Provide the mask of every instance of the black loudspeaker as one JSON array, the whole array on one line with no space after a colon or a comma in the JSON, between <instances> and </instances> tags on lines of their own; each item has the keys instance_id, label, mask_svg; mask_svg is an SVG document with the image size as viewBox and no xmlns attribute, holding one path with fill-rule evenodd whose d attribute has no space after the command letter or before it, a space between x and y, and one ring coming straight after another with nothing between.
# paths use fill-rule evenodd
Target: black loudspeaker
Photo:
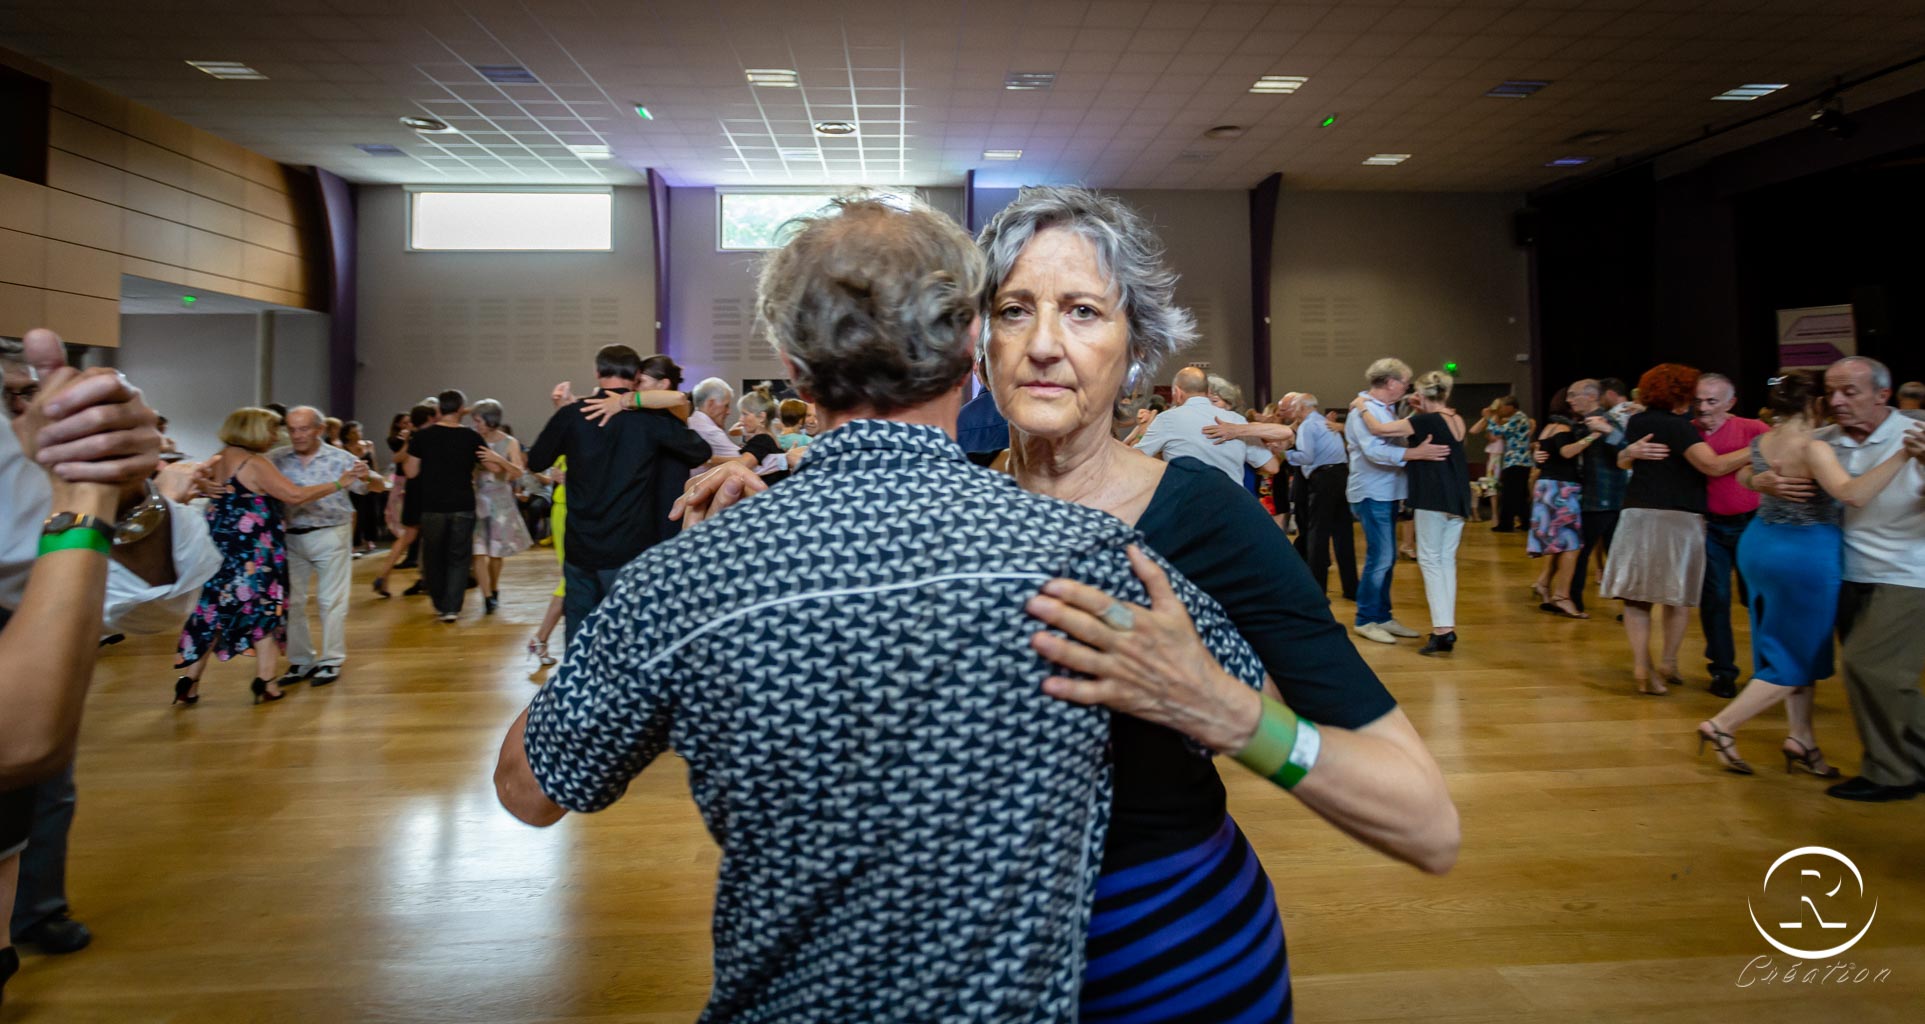
<instances>
[{"instance_id":1,"label":"black loudspeaker","mask_svg":"<svg viewBox=\"0 0 1925 1024\"><path fill-rule=\"evenodd\" d=\"M1514 244L1521 248L1528 248L1536 244L1539 225L1539 211L1531 208L1523 208L1513 215L1513 230Z\"/></svg>"}]
</instances>

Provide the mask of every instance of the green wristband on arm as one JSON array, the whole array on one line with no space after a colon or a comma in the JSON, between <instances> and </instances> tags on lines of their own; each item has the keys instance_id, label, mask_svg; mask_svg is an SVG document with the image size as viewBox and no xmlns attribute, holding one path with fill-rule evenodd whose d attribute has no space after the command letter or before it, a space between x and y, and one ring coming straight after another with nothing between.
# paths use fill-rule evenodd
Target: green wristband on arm
<instances>
[{"instance_id":1,"label":"green wristband on arm","mask_svg":"<svg viewBox=\"0 0 1925 1024\"><path fill-rule=\"evenodd\" d=\"M59 551L83 549L96 551L105 554L112 554L112 541L109 535L88 527L76 527L54 534L43 534L39 540L38 555L43 556Z\"/></svg>"},{"instance_id":2,"label":"green wristband on arm","mask_svg":"<svg viewBox=\"0 0 1925 1024\"><path fill-rule=\"evenodd\" d=\"M1237 760L1253 771L1288 789L1300 782L1314 766L1321 750L1321 736L1315 724L1299 716L1282 703L1266 695L1262 699L1262 713L1257 730L1245 747L1235 755Z\"/></svg>"}]
</instances>

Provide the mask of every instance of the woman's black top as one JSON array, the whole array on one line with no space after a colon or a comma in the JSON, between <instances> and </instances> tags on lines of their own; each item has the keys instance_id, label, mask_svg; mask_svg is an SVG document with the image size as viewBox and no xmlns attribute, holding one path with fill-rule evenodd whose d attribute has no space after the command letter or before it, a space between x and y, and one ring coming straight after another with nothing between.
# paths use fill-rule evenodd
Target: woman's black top
<instances>
[{"instance_id":1,"label":"woman's black top","mask_svg":"<svg viewBox=\"0 0 1925 1024\"><path fill-rule=\"evenodd\" d=\"M1626 445L1649 438L1669 447L1669 454L1664 460L1640 460L1634 461L1623 507L1691 512L1702 515L1706 513L1706 478L1685 457L1686 450L1704 441L1685 415L1648 408L1632 417L1625 426Z\"/></svg>"},{"instance_id":2,"label":"woman's black top","mask_svg":"<svg viewBox=\"0 0 1925 1024\"><path fill-rule=\"evenodd\" d=\"M770 456L782 454L783 450L776 438L766 433L759 433L743 441L742 452L755 456L759 465ZM786 478L790 472L785 469L764 474L760 477L764 482L772 484Z\"/></svg>"},{"instance_id":3,"label":"woman's black top","mask_svg":"<svg viewBox=\"0 0 1925 1024\"><path fill-rule=\"evenodd\" d=\"M1540 447L1546 454L1546 460L1539 465L1539 479L1569 482L1581 482L1582 476L1579 462L1582 452L1576 457L1566 458L1560 452L1565 447L1582 439L1569 424L1554 424L1552 432L1538 441Z\"/></svg>"},{"instance_id":4,"label":"woman's black top","mask_svg":"<svg viewBox=\"0 0 1925 1024\"><path fill-rule=\"evenodd\" d=\"M1169 460L1165 474L1137 526L1148 546L1220 604L1257 654L1293 711L1320 724L1350 729L1369 724L1395 708L1397 703L1362 659L1300 557L1256 499L1221 472L1191 457ZM1106 873L1192 848L1211 839L1226 816L1225 790L1212 761L1196 755L1181 733L1117 713L1110 717L1115 766L1113 807L1104 863Z\"/></svg>"},{"instance_id":5,"label":"woman's black top","mask_svg":"<svg viewBox=\"0 0 1925 1024\"><path fill-rule=\"evenodd\" d=\"M1450 448L1447 458L1441 461L1415 461L1404 463L1408 491L1406 503L1412 510L1427 510L1467 518L1471 515L1468 462L1462 440L1454 436L1446 418L1438 413L1423 412L1408 417L1413 429L1406 447L1417 447L1427 439Z\"/></svg>"}]
</instances>

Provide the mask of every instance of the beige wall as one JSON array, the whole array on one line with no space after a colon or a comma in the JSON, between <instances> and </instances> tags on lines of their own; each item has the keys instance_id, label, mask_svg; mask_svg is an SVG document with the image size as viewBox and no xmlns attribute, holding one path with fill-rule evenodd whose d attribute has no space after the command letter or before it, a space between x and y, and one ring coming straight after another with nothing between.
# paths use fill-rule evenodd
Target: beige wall
<instances>
[{"instance_id":1,"label":"beige wall","mask_svg":"<svg viewBox=\"0 0 1925 1024\"><path fill-rule=\"evenodd\" d=\"M58 329L69 342L116 347L120 340L120 275L125 274L291 306L317 308L323 297L310 293L304 212L291 194L290 170L269 159L132 102L1 50L0 62L52 82L48 185L0 176L0 334L19 334L42 323Z\"/></svg>"},{"instance_id":2,"label":"beige wall","mask_svg":"<svg viewBox=\"0 0 1925 1024\"><path fill-rule=\"evenodd\" d=\"M1272 392L1311 391L1329 408L1361 390L1364 370L1376 358L1389 355L1403 359L1419 372L1458 362L1460 384L1503 384L1529 403L1530 365L1517 359L1530 351L1527 253L1512 242L1511 216L1522 204L1521 196L1498 194L1325 192L1290 192L1286 186L1280 204L1271 274Z\"/></svg>"}]
</instances>

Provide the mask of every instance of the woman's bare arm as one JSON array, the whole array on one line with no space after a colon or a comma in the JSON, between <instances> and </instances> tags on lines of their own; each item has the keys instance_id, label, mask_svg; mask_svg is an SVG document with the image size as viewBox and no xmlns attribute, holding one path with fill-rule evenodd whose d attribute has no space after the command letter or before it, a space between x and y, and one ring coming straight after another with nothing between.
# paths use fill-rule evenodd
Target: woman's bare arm
<instances>
[{"instance_id":1,"label":"woman's bare arm","mask_svg":"<svg viewBox=\"0 0 1925 1024\"><path fill-rule=\"evenodd\" d=\"M1838 500L1854 508L1861 508L1873 499L1894 480L1911 457L1902 446L1870 471L1854 478L1843 467L1829 443L1814 438L1807 443L1806 456L1812 475L1826 492Z\"/></svg>"}]
</instances>

